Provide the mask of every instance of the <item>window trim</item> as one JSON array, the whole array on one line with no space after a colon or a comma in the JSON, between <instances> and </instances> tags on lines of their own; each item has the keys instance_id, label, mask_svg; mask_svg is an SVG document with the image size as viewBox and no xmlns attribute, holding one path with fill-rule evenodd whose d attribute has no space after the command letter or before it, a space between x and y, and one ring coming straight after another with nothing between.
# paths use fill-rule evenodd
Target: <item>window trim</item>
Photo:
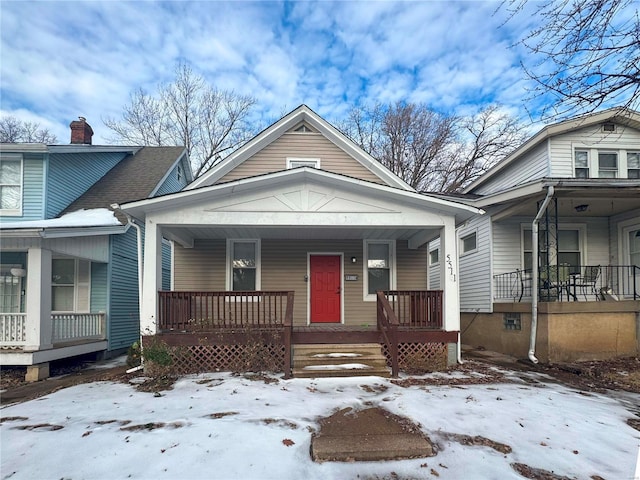
<instances>
[{"instance_id":1,"label":"window trim","mask_svg":"<svg viewBox=\"0 0 640 480\"><path fill-rule=\"evenodd\" d=\"M226 291L233 292L233 255L232 255L234 243L253 243L255 247L256 274L255 291L261 291L261 239L249 238L246 239L242 238L235 238L233 239L227 239L226 244L226 286L225 284Z\"/></svg>"},{"instance_id":2,"label":"window trim","mask_svg":"<svg viewBox=\"0 0 640 480\"><path fill-rule=\"evenodd\" d=\"M385 244L389 246L389 276L390 290L397 290L396 281L396 273L397 269L396 260L396 240L371 240L363 239L363 301L368 302L377 301L376 294L369 294L368 261L368 246L371 244Z\"/></svg>"},{"instance_id":3,"label":"window trim","mask_svg":"<svg viewBox=\"0 0 640 480\"><path fill-rule=\"evenodd\" d=\"M19 199L19 207L16 209L0 209L0 215L5 216L23 216L24 190L24 159L22 154L12 153L0 153L0 160L13 161L19 161L20 165L20 181L19 185L20 190ZM14 184L6 184L6 186L17 186Z\"/></svg>"},{"instance_id":4,"label":"window trim","mask_svg":"<svg viewBox=\"0 0 640 480\"><path fill-rule=\"evenodd\" d=\"M306 158L300 157L286 157L286 165L287 169L307 167L312 168L321 169L321 159L313 157ZM293 167L290 165L295 162L312 163L315 165L304 165Z\"/></svg>"},{"instance_id":5,"label":"window trim","mask_svg":"<svg viewBox=\"0 0 640 480\"><path fill-rule=\"evenodd\" d=\"M474 253L478 252L478 232L476 228L463 235L459 235L458 246L459 244L460 257L470 255ZM472 236L475 236L475 248L467 251L464 250L464 240Z\"/></svg>"},{"instance_id":6,"label":"window trim","mask_svg":"<svg viewBox=\"0 0 640 480\"><path fill-rule=\"evenodd\" d=\"M429 266L436 266L440 264L440 256L439 247L437 247L430 250L429 251ZM436 261L433 261L432 255L434 254L435 253L437 257Z\"/></svg>"},{"instance_id":7,"label":"window trim","mask_svg":"<svg viewBox=\"0 0 640 480\"><path fill-rule=\"evenodd\" d=\"M51 272L53 278L53 261L58 260L70 260L74 262L73 296L73 310L53 310L53 288L57 286L62 287L68 287L72 284L56 284L51 278L51 289L52 313L91 313L91 288L92 284L91 279L91 261L77 258L63 257L54 257L52 260L52 268ZM78 310L79 298L79 289L81 286L85 286L86 283L86 287L87 296L85 300L88 308L85 310ZM80 261L88 262L88 273L87 282L81 282L79 281Z\"/></svg>"}]
</instances>

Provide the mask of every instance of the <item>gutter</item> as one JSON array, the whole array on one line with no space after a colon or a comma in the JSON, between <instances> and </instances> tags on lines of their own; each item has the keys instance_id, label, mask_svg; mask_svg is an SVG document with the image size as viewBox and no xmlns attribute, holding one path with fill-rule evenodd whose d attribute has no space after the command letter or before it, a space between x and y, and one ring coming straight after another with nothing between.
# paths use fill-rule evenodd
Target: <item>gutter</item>
<instances>
[{"instance_id":1,"label":"gutter","mask_svg":"<svg viewBox=\"0 0 640 480\"><path fill-rule=\"evenodd\" d=\"M135 228L137 236L138 275L138 290L139 300L138 298L139 322L142 317L142 302L143 280L143 258L142 233L141 228L132 217L121 209L119 204L112 204L111 207L114 211L120 211L127 219L127 225ZM140 365L126 370L126 373L132 373L140 370L144 368L144 359L141 354L140 361ZM142 351L142 333L141 332L139 342L141 353Z\"/></svg>"},{"instance_id":2,"label":"gutter","mask_svg":"<svg viewBox=\"0 0 640 480\"><path fill-rule=\"evenodd\" d=\"M528 354L528 359L536 365L539 361L535 356L535 349L537 333L538 307L538 270L539 266L538 251L539 250L538 241L539 222L549 203L554 195L554 185L548 185L547 194L532 223L532 313L530 341L530 346Z\"/></svg>"}]
</instances>

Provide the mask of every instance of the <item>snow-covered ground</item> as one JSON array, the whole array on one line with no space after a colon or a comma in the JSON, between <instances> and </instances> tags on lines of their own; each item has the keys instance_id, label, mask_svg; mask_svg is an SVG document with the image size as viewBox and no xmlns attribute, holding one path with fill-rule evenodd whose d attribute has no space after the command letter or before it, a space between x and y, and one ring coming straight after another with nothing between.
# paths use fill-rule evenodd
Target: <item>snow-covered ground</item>
<instances>
[{"instance_id":1,"label":"snow-covered ground","mask_svg":"<svg viewBox=\"0 0 640 480\"><path fill-rule=\"evenodd\" d=\"M597 475L608 480L633 479L637 472L640 433L625 422L640 410L640 395L617 393L613 395L587 394L550 382L542 376L531 375L532 382L452 386L412 386L405 388L378 377L279 380L271 383L223 373L182 377L171 390L159 394L139 392L131 385L103 381L68 388L38 399L1 408L1 479L277 479L381 479L386 478L495 479L522 478L511 465L517 462L573 478L587 479ZM417 422L439 449L435 457L401 461L342 463L337 462L313 463L309 454L312 431L318 429L318 420L344 407L364 408L378 406ZM513 451L505 455L487 446L464 446L450 434L479 435L510 446Z\"/></svg>"}]
</instances>

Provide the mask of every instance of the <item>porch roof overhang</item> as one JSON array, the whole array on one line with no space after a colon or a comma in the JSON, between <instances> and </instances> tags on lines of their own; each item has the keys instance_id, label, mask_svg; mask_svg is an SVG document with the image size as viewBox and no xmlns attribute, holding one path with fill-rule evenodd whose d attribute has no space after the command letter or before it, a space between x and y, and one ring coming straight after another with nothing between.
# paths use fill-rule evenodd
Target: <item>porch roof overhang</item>
<instances>
[{"instance_id":1,"label":"porch roof overhang","mask_svg":"<svg viewBox=\"0 0 640 480\"><path fill-rule=\"evenodd\" d=\"M548 187L553 186L555 191L554 195L558 200L558 215L577 218L586 217L609 217L640 208L640 181L633 179L585 179L563 178L542 178L501 192L470 201L473 205L483 208L497 207L500 212L492 214L493 220L519 215L531 216L537 214L537 201L541 200L546 194ZM580 211L576 211L577 206L586 206Z\"/></svg>"},{"instance_id":2,"label":"porch roof overhang","mask_svg":"<svg viewBox=\"0 0 640 480\"><path fill-rule=\"evenodd\" d=\"M133 202L120 206L124 211L136 218L150 220L161 226L164 237L177 241L184 246L191 246L195 238L276 238L299 239L406 239L414 249L435 237L446 222L462 223L475 215L483 213L480 209L460 203L361 180L313 168L303 167L181 192L161 197Z\"/></svg>"}]
</instances>

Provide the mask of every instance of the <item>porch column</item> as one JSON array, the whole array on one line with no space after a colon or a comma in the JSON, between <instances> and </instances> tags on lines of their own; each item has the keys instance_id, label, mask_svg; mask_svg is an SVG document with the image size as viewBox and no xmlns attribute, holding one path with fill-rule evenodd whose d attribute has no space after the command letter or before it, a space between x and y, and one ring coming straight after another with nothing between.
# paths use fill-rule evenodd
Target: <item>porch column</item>
<instances>
[{"instance_id":1,"label":"porch column","mask_svg":"<svg viewBox=\"0 0 640 480\"><path fill-rule=\"evenodd\" d=\"M162 237L160 228L153 220L147 219L145 227L144 250L143 282L140 317L140 328L143 335L152 335L157 332L158 310L158 291L161 290L162 282Z\"/></svg>"},{"instance_id":2,"label":"porch column","mask_svg":"<svg viewBox=\"0 0 640 480\"><path fill-rule=\"evenodd\" d=\"M52 301L51 296L52 254L50 250L38 248L29 248L27 259L26 303L26 351L36 351L52 348L52 326L51 309Z\"/></svg>"},{"instance_id":3,"label":"porch column","mask_svg":"<svg viewBox=\"0 0 640 480\"><path fill-rule=\"evenodd\" d=\"M441 287L443 291L443 326L445 331L460 331L460 312L457 251L455 222L453 218L445 218L445 225L440 231L441 250L440 273Z\"/></svg>"}]
</instances>

